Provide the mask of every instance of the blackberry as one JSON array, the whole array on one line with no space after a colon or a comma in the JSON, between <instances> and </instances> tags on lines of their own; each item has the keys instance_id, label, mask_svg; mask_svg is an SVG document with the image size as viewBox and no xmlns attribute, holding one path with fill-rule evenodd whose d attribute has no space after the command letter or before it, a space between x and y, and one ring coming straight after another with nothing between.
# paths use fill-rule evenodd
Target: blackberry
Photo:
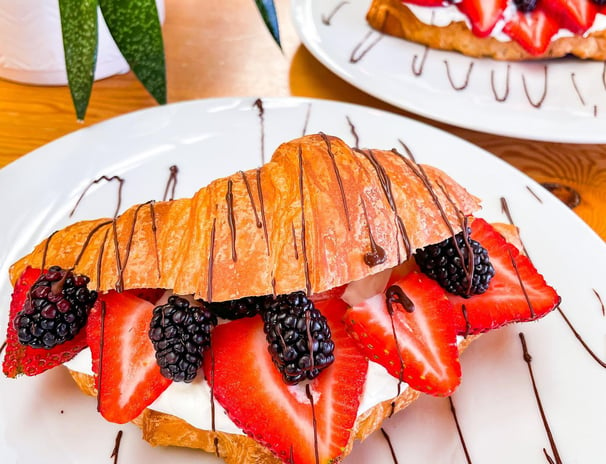
<instances>
[{"instance_id":1,"label":"blackberry","mask_svg":"<svg viewBox=\"0 0 606 464\"><path fill-rule=\"evenodd\" d=\"M599 6L603 6L606 5L606 0L592 0L593 3Z\"/></svg>"},{"instance_id":2,"label":"blackberry","mask_svg":"<svg viewBox=\"0 0 606 464\"><path fill-rule=\"evenodd\" d=\"M200 306L191 305L187 299L172 294L166 304L155 307L150 324L149 335L155 350L155 355L157 363L163 376L174 381L190 383L196 377L197 373L203 362L203 352L210 344L210 334L212 329L217 323L217 319L204 305Z\"/></svg>"},{"instance_id":3,"label":"blackberry","mask_svg":"<svg viewBox=\"0 0 606 464\"><path fill-rule=\"evenodd\" d=\"M518 10L522 12L530 12L534 10L536 8L538 0L514 0L514 2Z\"/></svg>"},{"instance_id":4,"label":"blackberry","mask_svg":"<svg viewBox=\"0 0 606 464\"><path fill-rule=\"evenodd\" d=\"M417 263L423 272L431 278L435 280L445 289L449 292L466 298L485 292L494 274L494 269L490 261L487 250L478 242L469 238L468 242L473 252L473 276L470 288L469 281L469 272L467 272L469 261L467 245L462 232L435 245L430 245L422 249L417 249L414 256Z\"/></svg>"},{"instance_id":5,"label":"blackberry","mask_svg":"<svg viewBox=\"0 0 606 464\"><path fill-rule=\"evenodd\" d=\"M284 381L289 384L296 384L303 380L316 378L321 370L329 366L334 360L334 344L331 338L331 331L324 316L318 311L304 293L299 291L291 294L277 296L266 300L266 306L262 312L264 323L264 329L268 343L268 349L276 366L282 374Z\"/></svg>"},{"instance_id":6,"label":"blackberry","mask_svg":"<svg viewBox=\"0 0 606 464\"><path fill-rule=\"evenodd\" d=\"M47 272L41 274L29 290L22 310L17 313L14 320L14 325L18 335L18 339L21 344L37 348L50 349L67 341L73 339L86 324L89 312L97 299L97 292L89 290L87 286L90 279L86 276L73 274L72 270L65 270L58 266L51 266Z\"/></svg>"},{"instance_id":7,"label":"blackberry","mask_svg":"<svg viewBox=\"0 0 606 464\"><path fill-rule=\"evenodd\" d=\"M246 297L235 300L208 303L209 310L219 317L224 319L233 320L239 319L247 317L252 317L260 313L265 303L267 296L259 296L255 297Z\"/></svg>"}]
</instances>

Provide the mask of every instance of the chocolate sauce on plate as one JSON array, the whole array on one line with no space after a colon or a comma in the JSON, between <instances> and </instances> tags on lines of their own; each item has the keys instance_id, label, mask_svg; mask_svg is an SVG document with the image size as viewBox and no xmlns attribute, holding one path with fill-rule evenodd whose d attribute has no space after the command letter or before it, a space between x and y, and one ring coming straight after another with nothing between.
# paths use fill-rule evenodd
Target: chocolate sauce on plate
<instances>
[{"instance_id":1,"label":"chocolate sauce on plate","mask_svg":"<svg viewBox=\"0 0 606 464\"><path fill-rule=\"evenodd\" d=\"M163 197L163 201L172 200L174 199L175 193L176 188L178 180L178 173L179 171L177 165L172 165L169 169L169 177L167 181ZM170 190L170 196L168 195Z\"/></svg>"},{"instance_id":2,"label":"chocolate sauce on plate","mask_svg":"<svg viewBox=\"0 0 606 464\"><path fill-rule=\"evenodd\" d=\"M398 460L390 437L386 431L382 426L380 430L384 438L388 445L392 459L394 464L398 464Z\"/></svg>"},{"instance_id":3,"label":"chocolate sauce on plate","mask_svg":"<svg viewBox=\"0 0 606 464\"><path fill-rule=\"evenodd\" d=\"M262 98L257 98L253 104L258 110L258 115L260 123L260 145L261 161L261 165L265 164L265 118L264 120L265 112Z\"/></svg>"},{"instance_id":4,"label":"chocolate sauce on plate","mask_svg":"<svg viewBox=\"0 0 606 464\"><path fill-rule=\"evenodd\" d=\"M343 1L339 3L335 6L335 7L328 15L322 14L321 20L323 24L328 26L331 25L331 22L333 18L340 9L344 6L350 3L349 1Z\"/></svg>"},{"instance_id":5,"label":"chocolate sauce on plate","mask_svg":"<svg viewBox=\"0 0 606 464\"><path fill-rule=\"evenodd\" d=\"M496 90L495 77L495 71L491 69L491 87L494 97L497 102L505 102L509 96L510 90L510 81L511 65L507 64L506 78L505 83L505 89L504 93L500 96Z\"/></svg>"},{"instance_id":6,"label":"chocolate sauce on plate","mask_svg":"<svg viewBox=\"0 0 606 464\"><path fill-rule=\"evenodd\" d=\"M547 95L548 87L548 68L546 64L544 67L544 83L543 92L541 96L538 101L534 101L530 95L527 85L526 79L524 74L522 74L522 81L524 92L529 103L534 107L538 109L541 107Z\"/></svg>"},{"instance_id":7,"label":"chocolate sauce on plate","mask_svg":"<svg viewBox=\"0 0 606 464\"><path fill-rule=\"evenodd\" d=\"M451 86L454 90L459 91L466 89L468 87L472 70L474 66L474 62L470 62L465 78L462 84L455 84L451 74L450 66L448 60L443 60L444 63L448 80Z\"/></svg>"},{"instance_id":8,"label":"chocolate sauce on plate","mask_svg":"<svg viewBox=\"0 0 606 464\"><path fill-rule=\"evenodd\" d=\"M455 424L460 441L465 455L466 461L468 464L472 464L472 462L460 425L454 404L451 395L448 398L450 408Z\"/></svg>"},{"instance_id":9,"label":"chocolate sauce on plate","mask_svg":"<svg viewBox=\"0 0 606 464\"><path fill-rule=\"evenodd\" d=\"M114 447L110 456L110 458L113 458L113 463L116 464L118 463L119 453L121 442L123 435L123 431L119 430L115 438L115 442Z\"/></svg>"}]
</instances>

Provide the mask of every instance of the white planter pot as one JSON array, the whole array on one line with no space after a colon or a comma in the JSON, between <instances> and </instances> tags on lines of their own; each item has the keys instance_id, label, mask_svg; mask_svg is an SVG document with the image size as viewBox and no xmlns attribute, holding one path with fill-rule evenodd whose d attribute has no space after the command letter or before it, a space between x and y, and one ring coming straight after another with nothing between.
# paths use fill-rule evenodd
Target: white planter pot
<instances>
[{"instance_id":1,"label":"white planter pot","mask_svg":"<svg viewBox=\"0 0 606 464\"><path fill-rule=\"evenodd\" d=\"M58 0L0 0L0 78L18 82L40 85L66 85L67 81L62 40ZM129 67L116 45L99 10L98 45L95 80L127 72ZM164 21L164 0L156 0L160 21Z\"/></svg>"}]
</instances>

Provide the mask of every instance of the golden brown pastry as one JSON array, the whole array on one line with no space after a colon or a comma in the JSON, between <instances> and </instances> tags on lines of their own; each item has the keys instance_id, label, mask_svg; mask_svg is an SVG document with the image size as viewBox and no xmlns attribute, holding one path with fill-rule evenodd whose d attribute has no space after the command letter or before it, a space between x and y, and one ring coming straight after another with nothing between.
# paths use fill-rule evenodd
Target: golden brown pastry
<instances>
[{"instance_id":1,"label":"golden brown pastry","mask_svg":"<svg viewBox=\"0 0 606 464\"><path fill-rule=\"evenodd\" d=\"M570 2L572 9L576 3L583 3L588 12L586 17L576 18L574 25L562 24L555 18L557 14L542 5L545 3L561 3L557 0L552 2L544 2L535 10L528 12L516 11L510 14L512 7L507 1L488 0L494 7L492 18L482 18L480 13L474 11L473 6L464 6L459 9L470 17L476 19L485 26L481 31L469 26L470 21L457 20L446 25L436 25L423 21L412 12L407 2L400 0L373 0L367 15L367 21L374 28L384 33L422 44L431 48L456 51L472 57L488 57L499 60L532 60L562 57L571 54L583 59L602 60L606 59L606 31L589 29L595 22L598 7L589 0L577 0ZM413 5L414 8L431 9L438 13L445 8L456 10L457 6L423 6ZM527 30L532 31L532 35L528 35ZM476 3L465 1L461 3Z\"/></svg>"}]
</instances>

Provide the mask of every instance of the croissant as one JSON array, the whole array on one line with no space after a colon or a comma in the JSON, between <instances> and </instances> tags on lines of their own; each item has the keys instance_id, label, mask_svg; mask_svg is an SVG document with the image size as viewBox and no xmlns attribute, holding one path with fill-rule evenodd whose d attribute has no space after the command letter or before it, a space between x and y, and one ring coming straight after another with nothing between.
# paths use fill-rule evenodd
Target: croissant
<instances>
[{"instance_id":1,"label":"croissant","mask_svg":"<svg viewBox=\"0 0 606 464\"><path fill-rule=\"evenodd\" d=\"M457 386L460 374L457 355L474 339L475 335L508 322L539 318L554 308L559 298L519 251L485 221L469 217L479 209L480 201L438 168L417 164L412 157L392 151L351 148L339 138L319 133L281 144L267 165L211 182L190 198L140 204L115 217L78 222L50 235L10 268L10 277L15 287L11 309L11 320L31 310L33 299L46 297L36 287L24 288L23 279L33 269L61 268L87 278L88 289L98 292L101 303L91 308L86 327L61 352L46 356L43 369L66 362L72 376L83 392L98 396L98 409L109 421L133 421L143 429L143 438L155 445L175 445L205 449L232 463L317 462L340 460L350 452L355 439L362 439L380 427L383 420L414 401L422 391L447 395ZM256 297L274 299L281 295L304 294L326 312L334 342L334 362L319 373L313 358L306 372L316 372L294 387L310 401L300 413L289 413L275 425L268 417L281 407L258 404L233 406L234 396L256 395L265 388L263 382L241 393L245 382L258 380L245 371L261 362L258 376L276 387L268 400L287 389L265 366L277 360L264 349L247 358L269 331L267 316L238 319L215 327L202 364L204 379L194 388L204 388L212 403L218 399L228 415L245 434L215 429L215 409L212 405L212 426L198 427L177 416L154 409L155 399L173 386L148 357L140 364L153 381L135 393L140 407L114 416L107 400L123 393L121 388L108 389L107 384L128 375L135 359L108 365L123 354L118 348L125 337L138 337L132 356L151 350L150 313L167 306L127 295L136 290L156 289L209 305ZM507 314L507 321L474 314L474 300L482 307L481 294L463 301L470 310L454 315L460 302L414 268L412 256L420 249L468 234L470 230L490 230L492 247L503 250L511 264L498 264L495 276L506 266L506 278L519 271L512 290L510 278L504 288L508 298L517 300L507 307L523 306L519 314ZM360 314L368 314L365 301L349 308L338 295L382 275L391 276L391 296L372 304L387 306L394 333L389 332L384 350L375 355L371 343L361 344ZM419 374L419 388L411 372L416 361L392 352L399 349L396 332L406 311L414 318L429 317L428 321L411 323L412 333L430 325L443 327L422 343L447 340L429 355L451 360L444 372ZM358 411L368 369L369 358L385 366L398 393ZM19 323L9 324L4 370L8 376L40 373L20 366L30 357L39 360L42 348L20 347L17 338ZM268 421L267 429L253 429L235 410L248 407ZM82 369L69 360L88 346L92 354L93 369ZM299 420L303 416L306 446L282 431ZM454 381L441 392L424 385L428 379L441 375ZM310 310L306 309L303 318L307 338L302 349L312 350ZM127 319L129 325L121 332L112 332L111 324ZM515 227L498 228L516 244ZM110 303L120 295L128 304L113 310ZM295 409L302 406L296 394L288 403ZM479 247L466 237L466 245L455 245L460 249ZM415 296L421 283L428 296ZM312 387L322 392L314 398ZM280 440L294 440L284 447ZM456 331L465 337L456 341Z\"/></svg>"},{"instance_id":2,"label":"croissant","mask_svg":"<svg viewBox=\"0 0 606 464\"><path fill-rule=\"evenodd\" d=\"M351 149L341 140L327 135L312 135L280 145L270 162L260 168L216 180L200 190L191 198L133 206L118 217L80 222L56 232L11 267L12 283L27 266L42 268L51 263L90 277L92 285L99 291L114 289L159 288L173 289L176 294L192 294L207 301L231 300L246 296L289 293L303 289L309 294L320 293L395 266L407 259L416 248L438 242L460 230L460 214L468 215L479 208L479 201L437 168L418 166L405 157L389 151Z\"/></svg>"}]
</instances>

